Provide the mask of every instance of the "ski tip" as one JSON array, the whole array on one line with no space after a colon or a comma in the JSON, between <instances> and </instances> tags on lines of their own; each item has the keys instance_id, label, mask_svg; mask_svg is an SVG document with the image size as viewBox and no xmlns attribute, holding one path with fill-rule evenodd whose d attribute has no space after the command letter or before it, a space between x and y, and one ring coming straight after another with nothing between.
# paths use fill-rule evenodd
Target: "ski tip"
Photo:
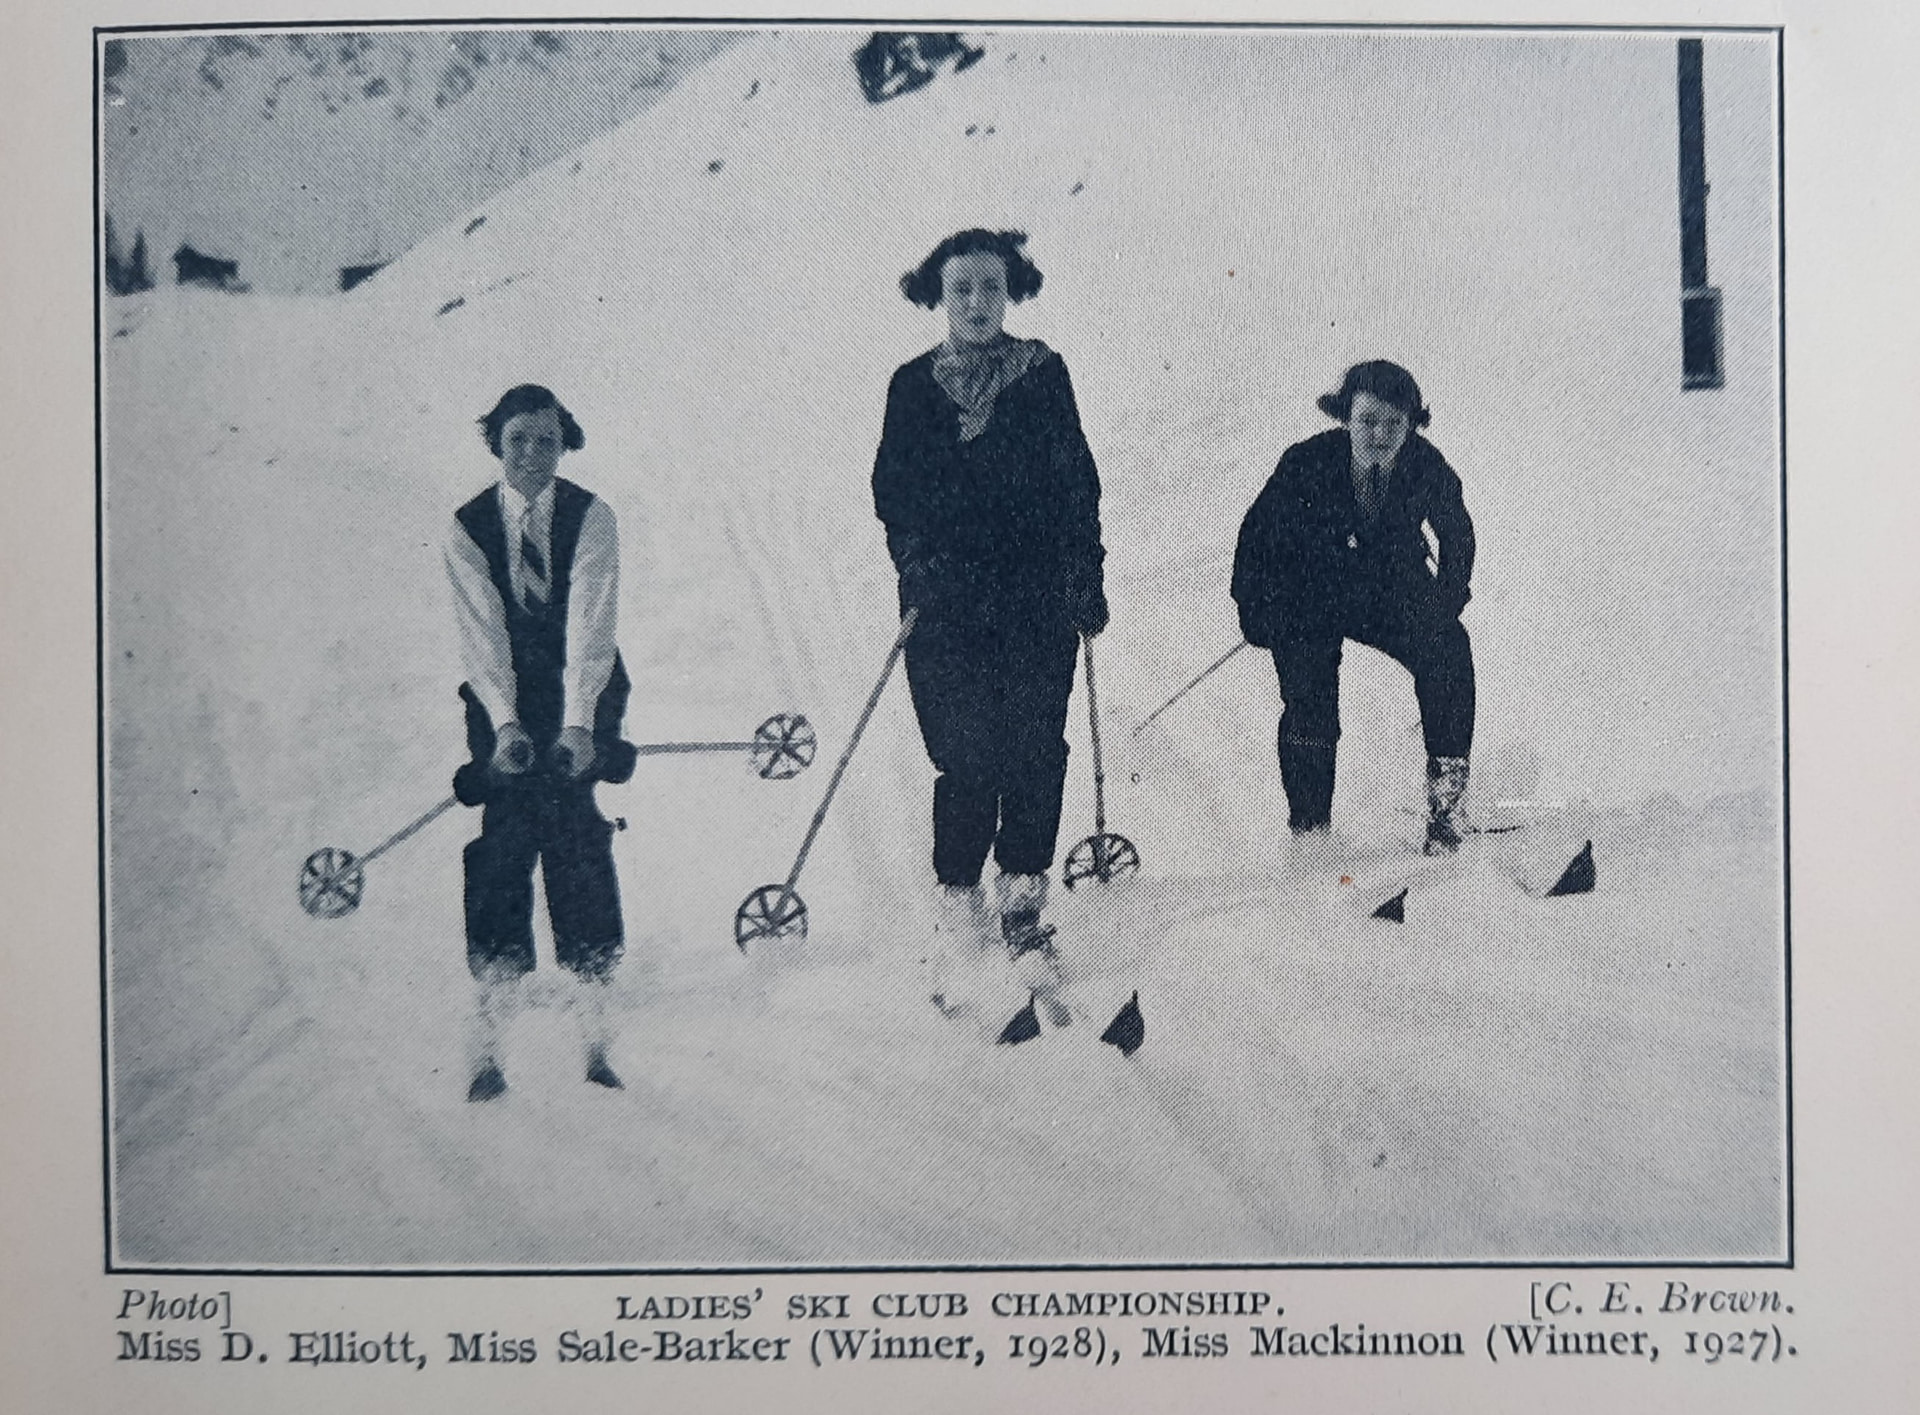
<instances>
[{"instance_id":1,"label":"ski tip","mask_svg":"<svg viewBox=\"0 0 1920 1415\"><path fill-rule=\"evenodd\" d=\"M1040 1027L1036 1005L1037 993L1031 994L1028 1004L1011 1018L998 1037L997 1045L1017 1045L1040 1036Z\"/></svg>"},{"instance_id":2,"label":"ski tip","mask_svg":"<svg viewBox=\"0 0 1920 1415\"><path fill-rule=\"evenodd\" d=\"M1405 903L1409 890L1403 887L1395 896L1381 904L1371 912L1370 917L1377 919L1398 923L1405 923Z\"/></svg>"},{"instance_id":3,"label":"ski tip","mask_svg":"<svg viewBox=\"0 0 1920 1415\"><path fill-rule=\"evenodd\" d=\"M1558 880L1546 893L1546 897L1559 897L1592 892L1596 883L1596 870L1593 852L1593 842L1589 839L1580 851L1567 866Z\"/></svg>"},{"instance_id":4,"label":"ski tip","mask_svg":"<svg viewBox=\"0 0 1920 1415\"><path fill-rule=\"evenodd\" d=\"M590 1061L585 1073L586 1082L614 1091L624 1090L624 1083L603 1055L596 1054Z\"/></svg>"},{"instance_id":5,"label":"ski tip","mask_svg":"<svg viewBox=\"0 0 1920 1415\"><path fill-rule=\"evenodd\" d=\"M1145 1021L1139 1006L1139 994L1136 988L1128 1002L1119 1011L1102 1034L1100 1040L1115 1047L1125 1056L1131 1056L1143 1044L1145 1036Z\"/></svg>"},{"instance_id":6,"label":"ski tip","mask_svg":"<svg viewBox=\"0 0 1920 1415\"><path fill-rule=\"evenodd\" d=\"M467 1100L474 1103L492 1100L505 1093L507 1086L502 1072L497 1064L487 1063L480 1067L473 1077L467 1095Z\"/></svg>"}]
</instances>

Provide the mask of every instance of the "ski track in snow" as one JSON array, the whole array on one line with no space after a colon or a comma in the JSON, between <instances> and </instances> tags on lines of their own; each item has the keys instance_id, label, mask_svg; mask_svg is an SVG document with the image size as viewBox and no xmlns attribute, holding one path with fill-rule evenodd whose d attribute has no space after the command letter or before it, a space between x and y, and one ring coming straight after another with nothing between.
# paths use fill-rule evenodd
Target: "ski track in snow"
<instances>
[{"instance_id":1,"label":"ski track in snow","mask_svg":"<svg viewBox=\"0 0 1920 1415\"><path fill-rule=\"evenodd\" d=\"M115 1244L125 1262L313 1266L657 1266L1773 1256L1782 1245L1778 747L1757 708L1773 700L1772 590L1738 555L1770 543L1772 470L1731 411L1677 401L1658 347L1610 349L1590 321L1636 299L1670 323L1670 294L1619 285L1669 235L1667 218L1579 225L1593 189L1552 187L1580 162L1449 156L1420 181L1471 191L1461 162L1516 160L1549 238L1586 253L1562 295L1571 331L1510 359L1494 337L1533 290L1527 251L1472 245L1487 277L1442 310L1351 311L1338 292L1387 278L1399 256L1339 241L1344 214L1301 212L1297 268L1243 237L1264 190L1333 181L1315 144L1387 143L1401 171L1428 174L1428 141L1323 86L1373 51L1297 76L1328 125L1259 147L1197 121L1172 148L1138 144L1115 110L1218 111L1192 94L1270 89L1259 48L1042 34L908 100L868 109L832 32L751 37L638 119L454 224L346 298L308 302L166 290L110 305L106 348ZM1031 230L1048 289L1010 320L1065 352L1103 475L1113 628L1098 641L1111 825L1141 846L1141 879L1055 898L1078 1021L1021 1048L998 1048L927 1004L929 769L897 669L801 879L812 936L746 959L731 944L731 913L750 888L783 878L892 638L895 594L867 483L888 371L939 336L891 282L948 228L1007 220ZM623 1093L588 1088L548 940L512 1037L507 1096L482 1108L463 1101L459 847L478 821L457 811L373 864L358 913L316 922L293 899L298 862L322 843L363 851L445 794L462 742L439 544L452 508L495 474L470 422L510 382L550 381L587 425L590 445L562 467L607 497L623 529L622 629L634 740L742 739L772 711L804 711L821 733L816 766L792 782L759 782L736 756L650 758L601 804L631 827L615 839L630 940L614 992ZM1352 886L1279 868L1271 663L1246 652L1138 737L1126 731L1235 636L1224 584L1237 517L1342 364L1388 347L1420 370L1484 533L1472 626L1483 674L1480 799L1561 797L1572 804L1413 888L1405 927L1365 917L1400 864L1356 847ZM1366 840L1412 833L1421 755L1404 674L1360 649L1348 652L1339 817ZM1670 497L1716 516L1728 554L1693 557L1686 507L1620 517L1604 555L1567 537L1599 502L1535 487L1572 425L1615 460L1676 466ZM1551 88L1569 130L1615 113L1619 74L1596 64ZM1093 822L1084 692L1076 687L1062 854ZM1603 192L1631 149L1668 182L1667 130L1652 120L1596 155ZM1587 837L1598 841L1600 892L1561 902L1535 896ZM1147 1045L1124 1060L1096 1034L1138 987ZM1611 610L1634 658L1595 667L1587 626ZM1605 597L1620 562L1660 566L1661 584ZM1545 429L1496 414L1550 394L1566 418ZM1739 611L1720 625L1666 614L1676 599ZM1670 83L1659 45L1621 61ZM1463 247L1494 220L1464 209Z\"/></svg>"}]
</instances>

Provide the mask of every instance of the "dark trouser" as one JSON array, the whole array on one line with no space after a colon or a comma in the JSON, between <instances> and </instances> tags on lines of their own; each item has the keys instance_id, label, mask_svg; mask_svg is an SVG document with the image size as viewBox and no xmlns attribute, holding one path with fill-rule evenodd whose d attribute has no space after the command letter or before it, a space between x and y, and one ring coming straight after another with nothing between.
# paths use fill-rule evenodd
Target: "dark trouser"
<instances>
[{"instance_id":1,"label":"dark trouser","mask_svg":"<svg viewBox=\"0 0 1920 1415\"><path fill-rule=\"evenodd\" d=\"M541 861L558 962L584 978L609 975L623 952L624 937L612 844L613 827L595 807L592 782L569 783L539 775L496 787L484 809L481 834L464 848L468 964L476 978L495 973L521 974L535 966L532 919L534 863Z\"/></svg>"},{"instance_id":2,"label":"dark trouser","mask_svg":"<svg viewBox=\"0 0 1920 1415\"><path fill-rule=\"evenodd\" d=\"M1345 638L1381 650L1412 673L1428 757L1469 757L1476 709L1475 675L1470 638L1456 617L1367 616L1334 628L1314 628L1288 635L1275 644L1273 653L1284 706L1278 729L1278 751L1291 828L1301 830L1324 826L1330 821L1339 735L1339 672Z\"/></svg>"},{"instance_id":3,"label":"dark trouser","mask_svg":"<svg viewBox=\"0 0 1920 1415\"><path fill-rule=\"evenodd\" d=\"M1022 623L1005 628L933 619L921 621L905 648L907 679L928 754L938 772L933 795L934 870L942 885L977 885L989 850L1004 872L1045 874L1054 861L1068 753L1064 730L1079 643L1070 626Z\"/></svg>"}]
</instances>

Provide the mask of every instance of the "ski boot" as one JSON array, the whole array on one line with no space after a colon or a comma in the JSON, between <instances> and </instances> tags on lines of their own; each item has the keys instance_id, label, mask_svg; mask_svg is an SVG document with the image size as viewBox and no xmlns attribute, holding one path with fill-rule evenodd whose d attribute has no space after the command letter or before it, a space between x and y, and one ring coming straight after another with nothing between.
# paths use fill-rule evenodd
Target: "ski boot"
<instances>
[{"instance_id":1,"label":"ski boot","mask_svg":"<svg viewBox=\"0 0 1920 1415\"><path fill-rule=\"evenodd\" d=\"M579 983L578 1014L581 1027L585 1067L585 1080L611 1090L624 1090L623 1082L608 1060L611 1038L606 1016L610 978L604 974L582 976Z\"/></svg>"},{"instance_id":2,"label":"ski boot","mask_svg":"<svg viewBox=\"0 0 1920 1415\"><path fill-rule=\"evenodd\" d=\"M1431 757L1427 766L1428 819L1424 851L1428 856L1454 854L1461 844L1462 834L1459 806L1468 784L1469 763L1467 757Z\"/></svg>"},{"instance_id":3,"label":"ski boot","mask_svg":"<svg viewBox=\"0 0 1920 1415\"><path fill-rule=\"evenodd\" d=\"M1052 925L1041 925L1039 917L1047 896L1048 877L1043 874L1001 874L996 881L1002 936L1018 982L1046 1009L1050 1022L1057 1027L1069 1025L1071 1014L1057 992L1062 980Z\"/></svg>"},{"instance_id":4,"label":"ski boot","mask_svg":"<svg viewBox=\"0 0 1920 1415\"><path fill-rule=\"evenodd\" d=\"M505 1032L518 1006L519 977L490 967L477 979L476 1000L469 1039L469 1072L471 1079L467 1097L469 1103L494 1099L507 1090L500 1059Z\"/></svg>"},{"instance_id":5,"label":"ski boot","mask_svg":"<svg viewBox=\"0 0 1920 1415\"><path fill-rule=\"evenodd\" d=\"M953 1018L973 1011L984 980L980 975L994 940L984 887L977 885L942 885L939 890L933 939L926 962L930 975L930 996L937 1009Z\"/></svg>"}]
</instances>

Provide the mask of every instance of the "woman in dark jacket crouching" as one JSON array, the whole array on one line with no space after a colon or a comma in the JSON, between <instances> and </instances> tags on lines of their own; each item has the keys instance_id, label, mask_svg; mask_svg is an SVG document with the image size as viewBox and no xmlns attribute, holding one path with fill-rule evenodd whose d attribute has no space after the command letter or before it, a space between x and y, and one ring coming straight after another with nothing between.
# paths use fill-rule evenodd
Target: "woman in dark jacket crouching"
<instances>
[{"instance_id":1,"label":"woman in dark jacket crouching","mask_svg":"<svg viewBox=\"0 0 1920 1415\"><path fill-rule=\"evenodd\" d=\"M943 929L979 937L990 927L980 876L990 850L997 862L1001 933L1016 954L1046 942L1038 921L1055 852L1068 750L1063 732L1080 634L1097 635L1106 624L1097 476L1064 361L1042 342L1011 337L1002 328L1006 305L1037 294L1042 276L1023 252L1024 233L975 230L950 236L900 282L907 299L929 309L945 306L949 335L939 346L898 368L891 381L873 479L875 504L899 578L900 609L920 616L905 649L906 674L928 754L937 771L933 795L934 872L943 891Z\"/></svg>"},{"instance_id":2,"label":"woman in dark jacket crouching","mask_svg":"<svg viewBox=\"0 0 1920 1415\"><path fill-rule=\"evenodd\" d=\"M1468 600L1476 544L1459 477L1420 431L1431 419L1412 374L1394 363L1376 360L1350 367L1338 392L1318 399L1320 409L1343 424L1288 448L1241 525L1231 587L1247 641L1273 652L1284 705L1277 738L1281 773L1295 835L1325 831L1330 823L1339 722L1338 677L1344 639L1352 639L1386 653L1412 672L1427 752L1428 853L1452 852L1460 844L1458 806L1466 785L1475 714L1475 675L1470 639L1459 617Z\"/></svg>"}]
</instances>

